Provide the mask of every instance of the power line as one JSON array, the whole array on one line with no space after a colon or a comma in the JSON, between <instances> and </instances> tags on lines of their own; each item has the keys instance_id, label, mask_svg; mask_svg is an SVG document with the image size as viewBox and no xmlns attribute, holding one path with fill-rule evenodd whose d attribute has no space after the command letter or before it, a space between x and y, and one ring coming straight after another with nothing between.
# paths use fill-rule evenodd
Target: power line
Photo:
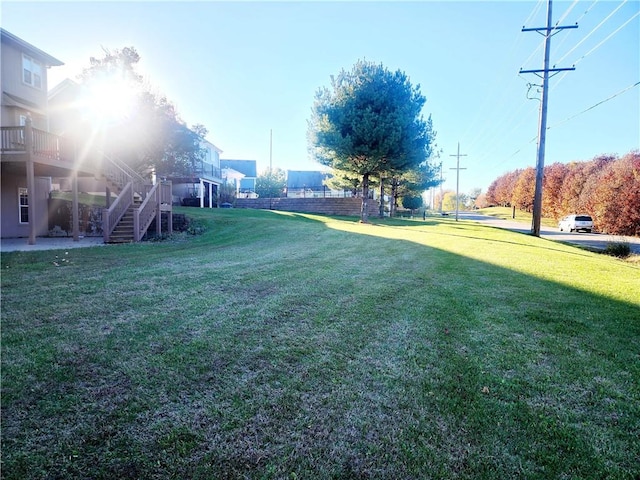
<instances>
[{"instance_id":1,"label":"power line","mask_svg":"<svg viewBox=\"0 0 640 480\"><path fill-rule=\"evenodd\" d=\"M468 148L472 149L478 143L481 138L490 143L494 138L503 137L500 131L505 124L511 126L508 132L515 131L514 123L517 118L521 119L518 125L522 124L527 119L521 120L524 116L523 111L529 103L525 98L522 103L517 106L509 103L509 112L503 120L500 120L498 125L493 125L493 129L486 122L482 124L480 129L475 128L478 120L485 110L487 105L491 105L492 110L501 109L506 106L509 95L516 87L515 85L509 86L509 82L514 79L510 76L504 83L503 88L498 89L501 93L499 96L495 95L486 97L478 111L463 134L463 138L467 138L467 134L472 130L475 132L473 137L469 141L470 146ZM527 18L523 23L525 25L536 17L542 6L547 0L538 0ZM544 38L535 48L528 57L522 64L527 65L539 52L544 46ZM581 0L574 0L571 5L556 24L566 17L579 2ZM519 41L513 41L507 55L509 59ZM488 140L486 133L491 128L491 133ZM518 36L519 40L524 37Z\"/></svg>"},{"instance_id":2,"label":"power line","mask_svg":"<svg viewBox=\"0 0 640 480\"><path fill-rule=\"evenodd\" d=\"M486 96L481 106L465 131L462 137L466 137L469 131L476 131L475 136L471 142L473 144L484 135L484 130L489 129L485 122L482 125L482 129L478 130L475 126L484 113L488 105L492 105L492 108L496 108L496 104L500 106L505 103L505 99L508 92L507 87L511 77L504 82L504 87L499 90L501 94L496 102L494 99L498 95ZM522 42L522 35L516 34L506 55L506 59L511 59L517 47ZM529 14L524 24L528 23L532 19L537 15L545 0L539 0ZM542 41L539 46L533 51L529 58L536 54L543 44ZM502 77L498 74L494 80L490 84L497 83Z\"/></svg>"},{"instance_id":3,"label":"power line","mask_svg":"<svg viewBox=\"0 0 640 480\"><path fill-rule=\"evenodd\" d=\"M558 61L558 63L562 62L565 58L583 43L605 23L629 0L625 0L606 17L595 27L580 41L571 49L562 56Z\"/></svg>"},{"instance_id":4,"label":"power line","mask_svg":"<svg viewBox=\"0 0 640 480\"><path fill-rule=\"evenodd\" d=\"M547 126L547 130L554 128L568 122L574 118L587 112L617 97L631 89L635 87L640 85L640 81L639 81L625 88L605 99L593 105L582 111L572 115L565 119L550 126ZM521 146L513 153L503 161L493 165L493 166L497 166L502 165L522 151L523 148L532 143L539 137L535 136L530 140Z\"/></svg>"},{"instance_id":5,"label":"power line","mask_svg":"<svg viewBox=\"0 0 640 480\"><path fill-rule=\"evenodd\" d=\"M486 121L469 142L468 149L472 150L482 138L483 144L490 144L499 143L500 139L507 136L523 123L527 120L528 107L532 104L524 97L520 104L509 109L507 113L503 114L497 122L490 125ZM506 99L511 90L505 90L501 101ZM491 107L496 109L503 108L502 103L498 106ZM503 133L506 129L507 133ZM512 89L516 87L509 87Z\"/></svg>"},{"instance_id":6,"label":"power line","mask_svg":"<svg viewBox=\"0 0 640 480\"><path fill-rule=\"evenodd\" d=\"M533 99L527 96L521 103L516 106L511 104L507 115L501 118L498 123L493 125L492 133L487 140L484 132L489 129L489 125L484 124L482 129L476 133L468 148L472 149L478 142L480 138L485 139L486 143L495 143L493 140L507 136L516 131L527 121L530 112L527 106L531 103L526 100ZM544 38L522 64L527 65L545 44ZM580 0L575 0L563 14L561 18L556 22L556 26L565 18L567 18L571 12L578 4ZM599 0L593 0L575 22L577 23L587 15L593 8L597 4ZM524 23L525 25L536 16L542 5L543 0L539 0L534 9ZM499 105L492 104L492 108L502 108L503 104L502 99L508 95L511 91L503 88L503 94ZM556 47L557 48L567 40L571 36L567 35L562 40ZM491 153L485 153L482 158L491 158ZM521 151L523 147L520 147L510 158ZM564 78L568 72L564 72L560 79ZM528 83L529 89L536 85ZM505 161L501 161L494 165L501 165ZM506 130L508 133L501 133ZM521 75L517 75L526 80ZM534 141L538 137L534 137ZM559 83L559 81L553 83Z\"/></svg>"},{"instance_id":7,"label":"power line","mask_svg":"<svg viewBox=\"0 0 640 480\"><path fill-rule=\"evenodd\" d=\"M640 15L640 11L639 11L613 32L600 42L594 47L577 60L575 63L576 64L582 60L598 48L612 37L628 24L634 19Z\"/></svg>"},{"instance_id":8,"label":"power line","mask_svg":"<svg viewBox=\"0 0 640 480\"><path fill-rule=\"evenodd\" d=\"M563 22L564 20L569 14L577 4L580 1L578 0L574 0L573 2L565 12L556 23L556 26Z\"/></svg>"},{"instance_id":9,"label":"power line","mask_svg":"<svg viewBox=\"0 0 640 480\"><path fill-rule=\"evenodd\" d=\"M630 18L619 27L611 33L594 47L574 62L574 66L576 65L589 55L599 48L627 25L634 19L640 15L640 10ZM563 80L568 73L569 72L564 72L558 79L555 83L551 90L553 91Z\"/></svg>"},{"instance_id":10,"label":"power line","mask_svg":"<svg viewBox=\"0 0 640 480\"><path fill-rule=\"evenodd\" d=\"M538 0L538 1L523 24L525 24L525 25L535 17L544 3L544 0Z\"/></svg>"},{"instance_id":11,"label":"power line","mask_svg":"<svg viewBox=\"0 0 640 480\"><path fill-rule=\"evenodd\" d=\"M580 22L589 12L598 1L599 0L594 0L588 8L576 19L575 23L579 25ZM560 49L564 44L570 36L568 35L567 35L556 45L556 49Z\"/></svg>"},{"instance_id":12,"label":"power line","mask_svg":"<svg viewBox=\"0 0 640 480\"><path fill-rule=\"evenodd\" d=\"M578 22L583 18L586 16L596 3L598 3L598 0L594 0L584 13L575 21Z\"/></svg>"},{"instance_id":13,"label":"power line","mask_svg":"<svg viewBox=\"0 0 640 480\"><path fill-rule=\"evenodd\" d=\"M489 124L483 124L480 131L475 132L468 148L472 149L480 143L480 139L489 144L496 143L492 139L515 136L514 133L529 120L533 110L526 107L532 103L524 99L523 103L511 104L508 110L504 109L503 101L515 86L503 89L502 95L493 95L493 99L498 98L498 102L491 102L493 109L502 111L500 118L489 132ZM484 152L479 156L484 160L477 163L482 164L486 161L491 161L491 168L497 168L501 165L512 163L514 158L526 150L526 155L529 155L530 147L539 137L536 135L527 142L526 140L510 155L506 157L499 155L503 158L499 161L492 152ZM593 0L579 9L580 3L573 2L563 14L561 18L572 18L571 13L575 13L577 17L576 24L588 15L593 16L592 12L596 11L595 7L599 4L599 0ZM547 127L546 130L557 127L622 94L637 85L633 85L573 115L562 121ZM576 64L595 51L640 15L639 11L629 19L588 52L577 60ZM554 41L554 51L560 50L560 45L565 44L567 40L574 39L574 43L579 40L582 46L586 44L585 39L576 39L568 35L563 35L562 41ZM549 91L554 91L564 79L569 71L563 71L549 86ZM614 6L613 12L603 12L603 18L605 14L609 20L592 19L592 24L601 23L605 20L609 22L618 9ZM527 65L544 44L544 39L523 64ZM534 11L529 15L528 19L534 18L542 4L540 0L536 4ZM576 51L579 46L571 47L572 52ZM482 104L486 104L489 99L487 98ZM553 23L557 26L561 20ZM473 125L478 124L475 118ZM594 39L593 33L589 38ZM489 134L487 139L485 134ZM598 28L602 31L602 27Z\"/></svg>"},{"instance_id":14,"label":"power line","mask_svg":"<svg viewBox=\"0 0 640 480\"><path fill-rule=\"evenodd\" d=\"M547 127L547 130L556 127L565 123L580 115L585 113L615 98L629 90L639 85L640 85L640 80L634 84L631 85L603 100L591 106L586 109L571 116L562 121L558 122L551 126Z\"/></svg>"}]
</instances>

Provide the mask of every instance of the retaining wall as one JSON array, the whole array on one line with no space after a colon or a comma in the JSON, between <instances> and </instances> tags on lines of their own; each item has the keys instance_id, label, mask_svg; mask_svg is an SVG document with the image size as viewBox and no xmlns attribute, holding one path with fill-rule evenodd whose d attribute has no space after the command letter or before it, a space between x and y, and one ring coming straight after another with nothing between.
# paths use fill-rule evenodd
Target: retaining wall
<instances>
[{"instance_id":1,"label":"retaining wall","mask_svg":"<svg viewBox=\"0 0 640 480\"><path fill-rule=\"evenodd\" d=\"M336 216L360 216L362 205L362 199L354 197L342 198L337 198L278 198L236 199L234 206L238 208L270 209L275 210L308 213L312 213ZM376 216L379 212L379 205L377 200L370 199L368 203L369 216Z\"/></svg>"}]
</instances>

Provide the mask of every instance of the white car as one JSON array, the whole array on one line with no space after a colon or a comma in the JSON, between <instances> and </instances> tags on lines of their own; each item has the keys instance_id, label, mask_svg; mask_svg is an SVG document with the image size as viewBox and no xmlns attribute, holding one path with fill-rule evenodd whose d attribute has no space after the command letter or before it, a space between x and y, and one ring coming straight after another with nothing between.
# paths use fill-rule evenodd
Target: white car
<instances>
[{"instance_id":1,"label":"white car","mask_svg":"<svg viewBox=\"0 0 640 480\"><path fill-rule=\"evenodd\" d=\"M561 219L558 226L560 231L567 231L571 232L575 231L577 232L582 230L588 233L592 232L593 228L593 220L591 216L587 215L568 215Z\"/></svg>"}]
</instances>

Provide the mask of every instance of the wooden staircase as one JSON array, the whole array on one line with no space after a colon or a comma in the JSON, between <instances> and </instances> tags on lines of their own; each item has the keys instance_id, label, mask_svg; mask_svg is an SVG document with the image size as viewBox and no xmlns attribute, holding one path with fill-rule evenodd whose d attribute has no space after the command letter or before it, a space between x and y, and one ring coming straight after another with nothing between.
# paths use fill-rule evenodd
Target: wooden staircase
<instances>
[{"instance_id":1,"label":"wooden staircase","mask_svg":"<svg viewBox=\"0 0 640 480\"><path fill-rule=\"evenodd\" d=\"M154 185L144 179L123 163L103 154L103 158L107 161L105 165L104 176L108 184L118 192L118 196L109 207L104 209L102 215L104 239L105 243L123 243L138 242L142 239L151 223L156 218L157 234L160 234L161 212L167 212L169 221L168 225L169 233L172 231L171 182L160 182Z\"/></svg>"},{"instance_id":2,"label":"wooden staircase","mask_svg":"<svg viewBox=\"0 0 640 480\"><path fill-rule=\"evenodd\" d=\"M141 202L137 198L132 205L127 210L115 227L109 237L109 243L114 244L127 243L131 243L135 241L134 230L134 211L140 206Z\"/></svg>"}]
</instances>

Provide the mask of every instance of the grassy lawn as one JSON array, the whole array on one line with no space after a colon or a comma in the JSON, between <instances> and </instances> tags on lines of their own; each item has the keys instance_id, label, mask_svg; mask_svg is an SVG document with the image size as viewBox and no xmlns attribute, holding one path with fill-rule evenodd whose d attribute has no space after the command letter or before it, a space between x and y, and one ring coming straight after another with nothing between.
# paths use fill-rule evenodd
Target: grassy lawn
<instances>
[{"instance_id":1,"label":"grassy lawn","mask_svg":"<svg viewBox=\"0 0 640 480\"><path fill-rule=\"evenodd\" d=\"M106 206L106 194L101 194L101 195L85 193L78 193L78 199L79 203L86 205L99 206ZM56 199L60 199L69 201L73 201L73 195L69 192L59 192L57 191L52 193L51 197ZM111 198L114 199L116 198L112 193Z\"/></svg>"},{"instance_id":2,"label":"grassy lawn","mask_svg":"<svg viewBox=\"0 0 640 480\"><path fill-rule=\"evenodd\" d=\"M183 479L328 479L505 478L634 479L640 476L640 267L616 259L534 237L447 218L420 220L389 220L364 226L353 219L250 210L188 210L208 228L205 234L156 243L2 254L2 478Z\"/></svg>"},{"instance_id":3,"label":"grassy lawn","mask_svg":"<svg viewBox=\"0 0 640 480\"><path fill-rule=\"evenodd\" d=\"M513 216L513 209L510 207L489 207L482 209L476 210L476 212L485 215L487 215L506 220L511 220L528 224L532 223L533 214L532 213L517 209L515 211L515 219ZM549 227L557 227L559 222L552 218L541 217L541 225Z\"/></svg>"}]
</instances>

